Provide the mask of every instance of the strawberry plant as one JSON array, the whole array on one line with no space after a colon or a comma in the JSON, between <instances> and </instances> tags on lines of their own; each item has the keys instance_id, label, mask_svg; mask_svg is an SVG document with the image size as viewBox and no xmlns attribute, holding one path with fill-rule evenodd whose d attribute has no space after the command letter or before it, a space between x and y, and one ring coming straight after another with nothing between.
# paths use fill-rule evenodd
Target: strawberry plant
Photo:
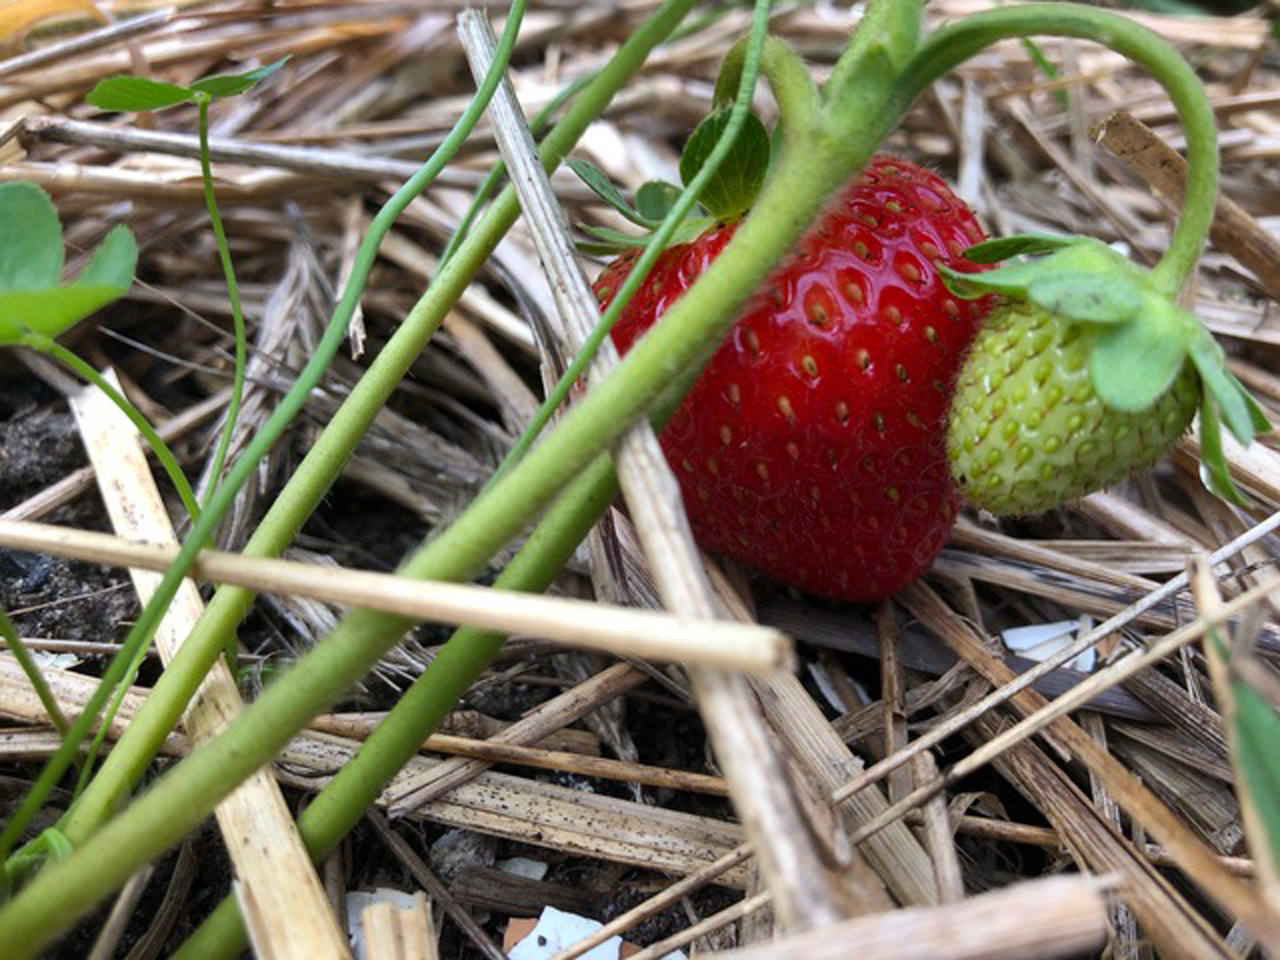
<instances>
[{"instance_id":1,"label":"strawberry plant","mask_svg":"<svg viewBox=\"0 0 1280 960\"><path fill-rule=\"evenodd\" d=\"M762 39L770 3L758 0L752 38L728 56L717 89L717 108L734 103L716 150L743 129L757 71L764 73L780 107L779 147L753 204L716 257L608 377L598 380L539 444L517 459L449 527L437 533L401 566L404 577L467 579L538 516L544 517L502 582L517 589L542 589L617 489L609 450L638 418L668 419L762 282L784 260L828 203L869 162L883 139L930 82L995 41L1043 33L1103 42L1148 69L1168 90L1187 131L1192 177L1188 205L1168 257L1140 289L1170 305L1196 258L1211 214L1216 180L1215 120L1194 75L1178 54L1146 30L1117 15L1075 4L1024 4L973 15L924 37L918 0L874 0L821 91L797 56L782 41ZM249 591L222 588L183 649L182 669L166 671L139 715L67 820L65 835L75 850L46 866L0 911L0 942L22 945L13 955L30 955L123 882L141 865L190 831L240 782L270 759L307 721L346 691L409 628L406 619L364 610L352 612L218 737L199 747L131 802L127 798L209 664L250 606ZM510 187L459 244L277 500L247 551L260 555L282 551L329 486L357 438L519 213ZM364 748L307 810L303 834L317 856L332 848L497 649L501 638L462 630L439 654ZM305 377L214 496L136 631L145 636L240 482L293 414L340 339L342 323L358 297L358 283L349 288ZM542 144L543 163L552 169L646 55L689 12L691 0L668 0L586 88ZM70 735L0 839L11 842L69 763L100 702L77 717ZM600 340L661 255L660 242L649 243L605 311ZM218 912L218 950L194 949L189 955L235 955L235 906ZM687 190L663 219L668 238L696 196ZM1109 285L1110 271L1094 261L1078 270L1096 287ZM360 253L366 270L381 236L370 235ZM504 39L507 53L523 7L516 3ZM1186 355L1204 351L1203 341L1187 334Z\"/></svg>"},{"instance_id":2,"label":"strawberry plant","mask_svg":"<svg viewBox=\"0 0 1280 960\"><path fill-rule=\"evenodd\" d=\"M734 330L665 427L661 443L681 483L687 512L699 543L808 592L854 601L880 600L923 573L947 539L959 503L946 465L945 432L952 385L985 307L959 300L945 287L938 264L973 270L960 254L984 235L975 217L938 176L896 157L879 155L840 193L746 307ZM760 182L770 153L765 146L736 152L731 172L701 196L712 222L697 236L664 252L646 283L628 304L612 334L620 349L628 350L724 249ZM637 258L629 252L613 261L596 283L597 294L607 307ZM681 170L696 169L700 141L695 134Z\"/></svg>"}]
</instances>

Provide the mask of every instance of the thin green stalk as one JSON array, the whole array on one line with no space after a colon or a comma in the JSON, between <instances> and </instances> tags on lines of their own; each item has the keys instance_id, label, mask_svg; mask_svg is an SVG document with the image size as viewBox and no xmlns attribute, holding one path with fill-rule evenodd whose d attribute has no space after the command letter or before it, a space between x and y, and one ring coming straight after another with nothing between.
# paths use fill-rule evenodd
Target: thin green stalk
<instances>
[{"instance_id":1,"label":"thin green stalk","mask_svg":"<svg viewBox=\"0 0 1280 960\"><path fill-rule=\"evenodd\" d=\"M211 97L203 93L197 95L198 111L199 152L204 196L216 242L232 311L235 348L234 377L222 433L208 473L209 485L206 495L207 502L212 498L221 480L224 463L232 440L241 407L246 373L246 332L242 306L230 251L215 195L209 150L209 108Z\"/></svg>"},{"instance_id":2,"label":"thin green stalk","mask_svg":"<svg viewBox=\"0 0 1280 960\"><path fill-rule=\"evenodd\" d=\"M453 130L425 165L383 206L359 248L351 278L317 348L294 384L231 470L226 482L218 485L171 566L162 579L66 737L0 835L0 857L5 857L71 762L80 744L140 649L144 648L199 552L211 538L219 522L258 463L301 410L339 348L376 256L380 242L405 207L433 180L455 154L480 117L497 86L510 55L527 0L515 0L499 45L499 57L482 87ZM198 650L181 657L192 645L189 640L161 677L182 690L181 703L173 699L156 707L167 724L162 731L140 727L151 735L122 740L67 817L67 836L74 844L114 812L150 762L213 662L211 657L197 658ZM332 478L356 444L361 432L347 433L340 450L330 450ZM300 496L315 504L323 495L324 489L302 494L295 485L291 496L277 498L295 503ZM215 635L212 655L215 659L221 648ZM365 427L376 413L376 408L366 411ZM129 728L131 734L141 718L141 711Z\"/></svg>"},{"instance_id":3,"label":"thin green stalk","mask_svg":"<svg viewBox=\"0 0 1280 960\"><path fill-rule=\"evenodd\" d=\"M1146 69L1164 88L1175 107L1186 136L1189 172L1182 213L1165 255L1151 272L1156 288L1171 298L1179 292L1196 264L1208 234L1216 204L1219 161L1217 145L1216 118L1195 73L1176 50L1152 31L1122 16L1080 4L1047 3L988 10L945 26L932 35L903 71L890 111L913 101L932 81L996 41L1043 34L1086 39L1102 43Z\"/></svg>"},{"instance_id":4,"label":"thin green stalk","mask_svg":"<svg viewBox=\"0 0 1280 960\"><path fill-rule=\"evenodd\" d=\"M297 826L313 860L319 862L329 855L372 806L388 782L414 756L454 703L474 682L502 646L503 635L464 627L456 631L437 657L399 699L393 709L349 761L301 813ZM584 473L552 508L495 583L499 588L541 593L551 584L597 519L615 499L618 488L610 459L603 456ZM232 960L247 944L243 922L235 896L228 895L174 955L174 960Z\"/></svg>"},{"instance_id":5,"label":"thin green stalk","mask_svg":"<svg viewBox=\"0 0 1280 960\"><path fill-rule=\"evenodd\" d=\"M483 208L500 184L506 173L505 164L500 160L482 182L466 212L451 236L440 258L440 266L450 259L470 233L471 228ZM598 73L589 73L578 78L562 89L535 117L530 123L531 132L536 137L541 135L556 112L575 95L595 79Z\"/></svg>"},{"instance_id":6,"label":"thin green stalk","mask_svg":"<svg viewBox=\"0 0 1280 960\"><path fill-rule=\"evenodd\" d=\"M245 547L246 556L274 556L283 551L329 489L353 447L422 349L449 309L489 257L520 212L513 192L509 187L498 197L473 235L439 271L431 285L314 444ZM239 587L223 587L215 593L205 612L128 727L79 804L61 824L71 842L78 845L96 830L140 779L188 703L205 672L250 607L255 594ZM543 143L541 154L547 170L553 169L631 75L642 65L649 51L673 30L695 0L668 0L650 19L636 29L593 83L581 93ZM382 214L366 239L367 248L374 251L381 240ZM343 299L354 303L364 275L357 270ZM497 63L503 62L506 31ZM336 327L340 340L345 318Z\"/></svg>"},{"instance_id":7,"label":"thin green stalk","mask_svg":"<svg viewBox=\"0 0 1280 960\"><path fill-rule=\"evenodd\" d=\"M24 345L50 355L104 393L130 420L154 452L191 517L197 520L201 511L192 488L172 451L138 409L91 365L52 338L36 332L27 332L23 338Z\"/></svg>"},{"instance_id":8,"label":"thin green stalk","mask_svg":"<svg viewBox=\"0 0 1280 960\"><path fill-rule=\"evenodd\" d=\"M18 634L6 611L0 608L0 635L30 683L47 715L55 728L61 734L66 734L67 722L37 663Z\"/></svg>"},{"instance_id":9,"label":"thin green stalk","mask_svg":"<svg viewBox=\"0 0 1280 960\"><path fill-rule=\"evenodd\" d=\"M646 244L643 252L588 338L551 390L520 437L508 452L488 482L488 488L497 485L529 450L583 375L632 297L645 281L653 267L729 153L750 112L751 102L765 47L770 0L757 0L751 33L744 46L740 65L733 71L736 80L731 115L720 139L692 182L687 185ZM782 78L775 88L790 121L802 128L816 117L818 106L817 92L793 53L780 40L770 44L771 64L777 61L777 72L769 76ZM803 137L804 129L793 132ZM795 79L798 70L804 80Z\"/></svg>"}]
</instances>

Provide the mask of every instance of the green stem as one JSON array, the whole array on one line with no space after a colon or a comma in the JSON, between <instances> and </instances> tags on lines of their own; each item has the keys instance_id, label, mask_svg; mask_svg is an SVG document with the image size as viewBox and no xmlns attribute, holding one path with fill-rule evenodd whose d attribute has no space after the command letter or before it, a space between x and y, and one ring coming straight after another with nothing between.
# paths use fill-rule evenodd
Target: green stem
<instances>
[{"instance_id":1,"label":"green stem","mask_svg":"<svg viewBox=\"0 0 1280 960\"><path fill-rule=\"evenodd\" d=\"M1156 34L1125 17L1079 4L1045 3L989 10L946 26L932 35L904 70L889 111L899 110L911 102L934 80L988 46L1003 39L1053 35L1092 40L1106 46L1142 66L1164 87L1175 107L1186 134L1189 171L1183 211L1166 254L1152 271L1153 282L1166 296L1175 297L1196 265L1211 224L1217 199L1218 161L1216 118L1197 77L1178 52Z\"/></svg>"},{"instance_id":2,"label":"green stem","mask_svg":"<svg viewBox=\"0 0 1280 960\"><path fill-rule=\"evenodd\" d=\"M770 51L770 82L775 88L784 119L801 135L808 132L816 121L819 107L817 92L793 51L779 40L766 46L770 0L757 0L751 32L729 69L736 82L730 118L720 138L693 181L688 184L646 244L644 251L586 341L553 387L518 440L508 452L486 486L493 487L523 458L587 369L635 292L639 289L729 152L749 113L756 80L765 50Z\"/></svg>"},{"instance_id":3,"label":"green stem","mask_svg":"<svg viewBox=\"0 0 1280 960\"><path fill-rule=\"evenodd\" d=\"M235 346L235 358L233 384L220 439L208 473L209 482L206 499L211 499L221 480L223 467L234 433L242 402L246 371L246 332L240 296L229 247L215 194L209 152L208 134L210 97L206 94L197 94L199 113L199 149L204 195L219 254L232 311Z\"/></svg>"},{"instance_id":4,"label":"green stem","mask_svg":"<svg viewBox=\"0 0 1280 960\"><path fill-rule=\"evenodd\" d=\"M0 635L29 681L47 715L55 728L61 734L65 734L68 725L57 701L47 683L39 666L17 632L10 618L4 610L0 608Z\"/></svg>"},{"instance_id":5,"label":"green stem","mask_svg":"<svg viewBox=\"0 0 1280 960\"><path fill-rule=\"evenodd\" d=\"M297 825L313 861L322 861L361 819L389 781L417 752L445 715L491 661L505 639L500 634L461 627L417 680L401 696L393 709L355 754L302 812ZM553 581L602 512L613 502L618 490L610 459L604 456L587 469L552 508L495 583L499 588L541 593ZM174 960L211 960L235 958L247 943L235 896L228 896L176 953Z\"/></svg>"},{"instance_id":6,"label":"green stem","mask_svg":"<svg viewBox=\"0 0 1280 960\"><path fill-rule=\"evenodd\" d=\"M198 519L201 511L193 490L172 451L137 408L93 367L76 354L46 335L28 331L23 338L24 345L50 355L104 393L128 418L153 450L192 519Z\"/></svg>"},{"instance_id":7,"label":"green stem","mask_svg":"<svg viewBox=\"0 0 1280 960\"><path fill-rule=\"evenodd\" d=\"M303 408L341 344L383 238L404 208L436 177L461 146L492 97L510 55L527 0L515 0L499 45L499 57L486 81L453 130L425 165L384 205L358 250L350 281L319 344L294 385L234 465L225 483L219 484L171 566L162 579L66 737L0 835L0 856L4 858L68 767L80 744L139 651L144 648L199 552L211 538L219 522L258 463ZM67 817L66 834L73 843L86 836L116 810L155 755L221 649L221 638L234 629L234 622L227 631L205 631L206 643L197 647L190 636L127 731L98 774ZM355 431L339 434L342 440L308 456L321 478L307 489L291 483L272 506L288 513L293 507L291 537L323 495L377 411L379 404L355 413ZM165 700L157 696L161 687L174 692ZM232 597L226 607L238 607L238 598Z\"/></svg>"},{"instance_id":8,"label":"green stem","mask_svg":"<svg viewBox=\"0 0 1280 960\"><path fill-rule=\"evenodd\" d=\"M335 480L357 438L362 435L457 298L490 256L520 212L513 192L509 187L495 202L472 237L441 267L430 288L397 330L299 466L243 551L250 556L278 556L293 538ZM89 837L138 781L185 708L205 671L220 652L223 638L233 632L250 607L255 594L239 587L220 587L205 612L128 727L76 809L71 812L62 827L76 845ZM545 140L541 152L546 169L553 169L626 81L641 66L649 51L666 37L693 4L694 0L670 0L634 32L599 76L578 98ZM377 250L383 225L381 214L361 249ZM343 302L355 301L362 278L359 260ZM506 32L497 64L505 58ZM345 317L329 331L345 329Z\"/></svg>"},{"instance_id":9,"label":"green stem","mask_svg":"<svg viewBox=\"0 0 1280 960\"><path fill-rule=\"evenodd\" d=\"M475 220L506 174L505 164L499 161L482 182L464 216L450 238L438 262L442 266L451 258L467 237ZM529 124L534 137L540 136L556 111L596 78L597 73L589 73L578 78L561 90L536 116Z\"/></svg>"}]
</instances>

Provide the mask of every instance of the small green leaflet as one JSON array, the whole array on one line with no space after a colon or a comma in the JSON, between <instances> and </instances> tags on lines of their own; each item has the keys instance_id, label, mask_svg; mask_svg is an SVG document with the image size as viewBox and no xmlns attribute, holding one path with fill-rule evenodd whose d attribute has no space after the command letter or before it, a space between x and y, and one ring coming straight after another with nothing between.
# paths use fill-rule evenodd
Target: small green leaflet
<instances>
[{"instance_id":1,"label":"small green leaflet","mask_svg":"<svg viewBox=\"0 0 1280 960\"><path fill-rule=\"evenodd\" d=\"M87 102L101 109L120 112L134 112L160 109L186 102L198 102L199 98L218 99L242 93L283 67L288 58L284 58L269 65L241 74L227 74L210 76L197 81L188 88L134 76L116 76L100 81L86 97Z\"/></svg>"},{"instance_id":2,"label":"small green leaflet","mask_svg":"<svg viewBox=\"0 0 1280 960\"><path fill-rule=\"evenodd\" d=\"M637 211L603 171L588 161L571 157L566 163L599 199L637 226L653 228L659 221L648 218Z\"/></svg>"},{"instance_id":3,"label":"small green leaflet","mask_svg":"<svg viewBox=\"0 0 1280 960\"><path fill-rule=\"evenodd\" d=\"M1201 327L1190 343L1190 356L1199 373L1207 395L1221 411L1221 419L1239 442L1246 447L1254 438L1256 404L1252 406L1247 401L1247 392L1227 367L1224 354L1219 344L1208 331Z\"/></svg>"},{"instance_id":4,"label":"small green leaflet","mask_svg":"<svg viewBox=\"0 0 1280 960\"><path fill-rule=\"evenodd\" d=\"M752 113L748 113L731 149L699 197L700 202L719 220L729 220L741 216L751 207L762 185L769 166L771 151L769 135L762 122ZM729 122L732 110L722 109L711 114L701 122L686 144L680 160L681 181L688 186L698 174L716 146Z\"/></svg>"},{"instance_id":5,"label":"small green leaflet","mask_svg":"<svg viewBox=\"0 0 1280 960\"><path fill-rule=\"evenodd\" d=\"M1238 678L1233 678L1231 683L1235 704L1235 708L1231 730L1236 762L1242 775L1237 791L1248 793L1247 800L1242 798L1253 810L1255 817L1245 819L1246 829L1253 824L1261 836L1250 835L1248 839L1256 860L1265 868L1259 872L1271 875L1273 880L1280 861L1280 753L1275 749L1280 740L1280 716L1272 706L1250 686Z\"/></svg>"},{"instance_id":6,"label":"small green leaflet","mask_svg":"<svg viewBox=\"0 0 1280 960\"><path fill-rule=\"evenodd\" d=\"M62 228L52 202L40 188L31 183L19 182L0 185L0 344L19 344L31 330L53 338L86 316L124 295L131 285L137 259L137 244L127 228L119 224L108 233L77 280L62 286L63 247Z\"/></svg>"},{"instance_id":7,"label":"small green leaflet","mask_svg":"<svg viewBox=\"0 0 1280 960\"><path fill-rule=\"evenodd\" d=\"M33 184L24 182L0 184L0 290L23 289L38 289L56 286L60 282L64 259L61 226L56 209L47 194Z\"/></svg>"},{"instance_id":8,"label":"small green leaflet","mask_svg":"<svg viewBox=\"0 0 1280 960\"><path fill-rule=\"evenodd\" d=\"M205 94L214 99L235 96L245 92L283 67L289 58L286 57L272 63L241 74L222 74L203 78L191 84L190 89L195 92Z\"/></svg>"},{"instance_id":9,"label":"small green leaflet","mask_svg":"<svg viewBox=\"0 0 1280 960\"><path fill-rule=\"evenodd\" d=\"M674 206L682 192L679 187L664 181L656 180L645 182L636 192L636 207L640 215L653 222L660 223Z\"/></svg>"},{"instance_id":10,"label":"small green leaflet","mask_svg":"<svg viewBox=\"0 0 1280 960\"><path fill-rule=\"evenodd\" d=\"M1200 410L1200 473L1201 481L1207 489L1220 498L1236 505L1244 505L1244 501L1231 479L1222 443L1221 423L1213 397L1202 381L1202 394Z\"/></svg>"}]
</instances>

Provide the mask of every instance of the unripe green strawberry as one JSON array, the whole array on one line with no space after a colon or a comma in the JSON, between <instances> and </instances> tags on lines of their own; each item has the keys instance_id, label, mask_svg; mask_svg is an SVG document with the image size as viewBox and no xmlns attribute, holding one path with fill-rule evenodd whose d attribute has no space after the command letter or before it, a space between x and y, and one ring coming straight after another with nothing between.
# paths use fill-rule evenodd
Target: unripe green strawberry
<instances>
[{"instance_id":1,"label":"unripe green strawberry","mask_svg":"<svg viewBox=\"0 0 1280 960\"><path fill-rule=\"evenodd\" d=\"M1007 302L992 310L974 343L956 386L948 427L948 452L953 478L969 502L999 515L1039 513L1115 483L1155 462L1186 431L1199 402L1199 379L1191 362L1186 362L1167 390L1148 409L1129 413L1104 404L1091 383L1089 361L1096 334L1088 325L1068 322L1028 302Z\"/></svg>"}]
</instances>

